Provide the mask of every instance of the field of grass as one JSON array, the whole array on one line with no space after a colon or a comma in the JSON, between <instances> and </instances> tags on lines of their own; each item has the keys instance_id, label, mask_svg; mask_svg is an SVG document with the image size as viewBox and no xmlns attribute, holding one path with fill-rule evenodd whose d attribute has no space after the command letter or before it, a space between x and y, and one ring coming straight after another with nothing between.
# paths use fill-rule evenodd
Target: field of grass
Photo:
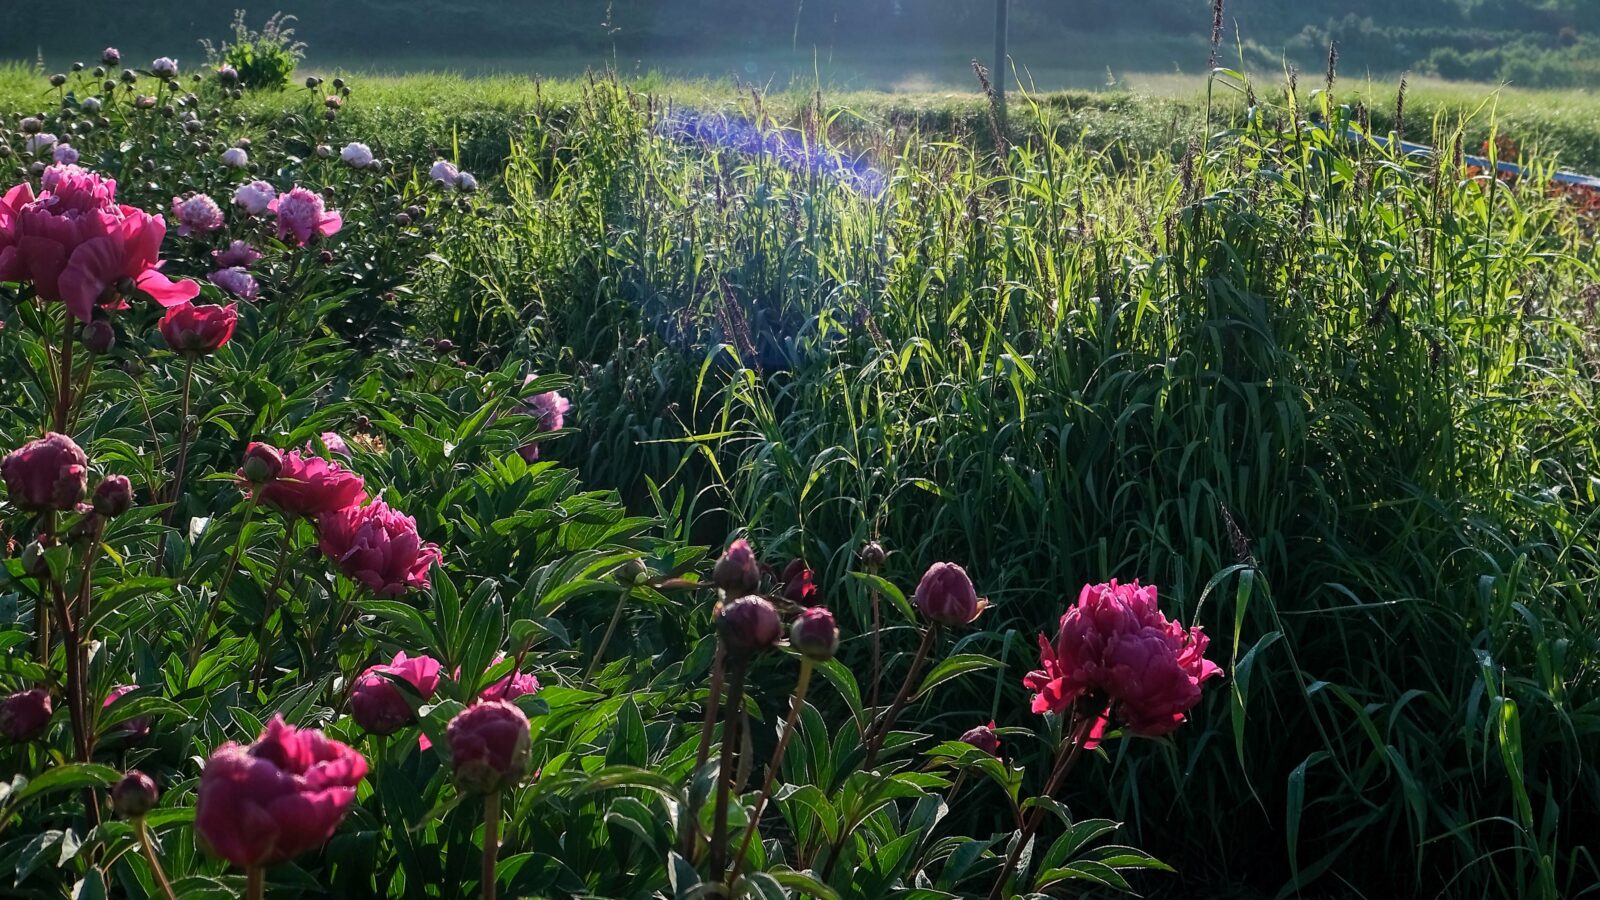
<instances>
[{"instance_id":1,"label":"field of grass","mask_svg":"<svg viewBox=\"0 0 1600 900\"><path fill-rule=\"evenodd\" d=\"M1149 896L1580 898L1600 886L1600 609L1600 272L1594 257L1598 205L1530 177L1503 183L1440 156L1406 158L1343 134L1348 126L1466 150L1506 134L1531 162L1600 171L1600 97L1415 82L1398 111L1395 85L1261 77L1243 82L1129 75L1112 90L1013 95L1005 130L978 92L756 91L720 80L355 75L347 102L323 125L321 90L250 95L211 124L218 145L250 133L266 174L325 188L348 215L325 260L277 243L235 344L202 364L197 413L185 416L194 364L145 344L84 382L102 392L78 435L94 456L161 474L145 432L195 437L196 488L176 500L198 533L144 520L117 535L132 588L98 584L81 550L84 591L129 598L95 663L140 673L164 736L136 756L174 786L159 822L173 867L222 896L241 887L192 848L194 760L283 710L362 747L376 770L333 849L277 870L276 891L323 886L347 896L435 896L439 884L472 884L502 809L452 788L445 760L363 732L347 710L348 678L396 650L425 649L458 669L442 704L406 710L431 737L495 678L538 672L529 780L508 790L503 881L530 896L683 896L725 873L717 847L678 839L747 819L771 752L782 781L738 891L752 897L985 897L1053 760L1077 761L1044 833L1067 876L1102 897L1127 880ZM1080 759L1057 756L1079 719L1036 716L1022 680L1082 584L1137 578L1158 585L1164 613L1205 628L1223 674L1170 738L1135 741L1131 726ZM332 427L363 435L349 462L446 552L433 580L396 600L365 595L308 550L311 522L259 525L229 476L250 439L297 447ZM729 628L692 588L731 537L748 537L774 569L803 558L844 640L777 741L796 665L780 653L732 668L722 732L714 716ZM79 879L153 886L131 832L106 828L103 854L64 855L56 877L41 859L95 818L66 792L34 810L0 796L5 863L38 895L62 895ZM128 118L92 155L152 210L183 189L226 197L241 177L183 148L123 153L116 139L158 142L155 119ZM19 554L7 563L6 691L56 666L30 657L46 575L29 572ZM941 632L902 597L939 560L961 561L991 605L979 618ZM19 445L63 379L5 376L0 434ZM571 398L564 431L540 435L510 406L526 373ZM55 365L20 292L0 352L20 372ZM948 765L944 743L992 718L1002 730L1004 763ZM32 72L0 68L6 123L57 104ZM1079 846L1101 815L1178 874L1145 873L1137 852ZM423 174L437 155L477 172L481 191L442 199ZM78 743L76 750L0 748L31 771L66 758L127 763ZM391 163L381 178L314 153L355 139ZM170 239L173 274L204 273L211 248ZM881 760L864 726L900 716ZM913 692L928 647L943 663ZM882 565L861 561L869 541L890 551ZM511 451L538 438L537 465Z\"/></svg>"}]
</instances>

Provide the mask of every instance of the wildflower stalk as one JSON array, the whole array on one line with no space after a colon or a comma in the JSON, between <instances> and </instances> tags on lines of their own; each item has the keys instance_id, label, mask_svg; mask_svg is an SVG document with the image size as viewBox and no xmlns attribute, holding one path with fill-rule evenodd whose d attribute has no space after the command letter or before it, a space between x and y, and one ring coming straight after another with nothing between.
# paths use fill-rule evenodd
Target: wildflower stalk
<instances>
[{"instance_id":1,"label":"wildflower stalk","mask_svg":"<svg viewBox=\"0 0 1600 900\"><path fill-rule=\"evenodd\" d=\"M798 718L804 703L813 669L813 659L803 656L789 712L765 775L764 783L737 853L733 861L732 870L724 882L730 893L739 876L747 857L747 852L767 803L770 799L777 775L788 746L796 728Z\"/></svg>"},{"instance_id":2,"label":"wildflower stalk","mask_svg":"<svg viewBox=\"0 0 1600 900\"><path fill-rule=\"evenodd\" d=\"M152 874L165 897L169 900L177 900L174 890L161 864L157 853L149 834L148 826L143 816L134 819L134 827L145 857L151 867Z\"/></svg>"},{"instance_id":3,"label":"wildflower stalk","mask_svg":"<svg viewBox=\"0 0 1600 900\"><path fill-rule=\"evenodd\" d=\"M727 816L731 790L734 748L739 740L740 725L742 720L745 679L749 660L741 655L733 659L729 668L728 701L725 708L724 723L716 788L716 796L708 871L718 877L725 869L727 854Z\"/></svg>"},{"instance_id":4,"label":"wildflower stalk","mask_svg":"<svg viewBox=\"0 0 1600 900\"><path fill-rule=\"evenodd\" d=\"M497 889L496 875L501 805L501 794L497 791L485 795L484 830L482 865L480 883L481 894L484 900L495 900Z\"/></svg>"},{"instance_id":5,"label":"wildflower stalk","mask_svg":"<svg viewBox=\"0 0 1600 900\"><path fill-rule=\"evenodd\" d=\"M1081 753L1083 747L1099 716L1090 714L1074 722L1068 737L1061 745L1051 773L1039 797L1051 797L1059 788ZM1005 865L989 896L989 900L1001 900L1007 883L1014 873L1023 850L1036 834L1043 821L1045 810L1043 806L1037 804L1029 813L1017 840L1010 852Z\"/></svg>"}]
</instances>

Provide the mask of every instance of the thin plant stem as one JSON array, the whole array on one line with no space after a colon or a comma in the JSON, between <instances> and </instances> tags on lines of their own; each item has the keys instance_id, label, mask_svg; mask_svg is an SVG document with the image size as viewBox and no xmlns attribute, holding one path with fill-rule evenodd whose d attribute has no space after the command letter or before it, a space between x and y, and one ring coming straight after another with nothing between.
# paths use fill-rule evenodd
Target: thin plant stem
<instances>
[{"instance_id":1,"label":"thin plant stem","mask_svg":"<svg viewBox=\"0 0 1600 900\"><path fill-rule=\"evenodd\" d=\"M169 900L177 900L174 890L162 866L158 855L149 834L149 830L145 819L141 816L134 820L134 826L144 854L151 867L152 873L164 896Z\"/></svg>"},{"instance_id":2,"label":"thin plant stem","mask_svg":"<svg viewBox=\"0 0 1600 900\"><path fill-rule=\"evenodd\" d=\"M880 700L880 684L882 675L881 660L881 616L879 591L873 586L869 591L872 622L871 631L871 660L872 672L871 681L870 708L876 711Z\"/></svg>"},{"instance_id":3,"label":"thin plant stem","mask_svg":"<svg viewBox=\"0 0 1600 900\"><path fill-rule=\"evenodd\" d=\"M165 498L169 505L162 513L162 523L169 526L181 494L189 445L192 437L189 422L191 407L193 374L196 356L189 353L186 362L183 381L180 415L179 446L175 464L173 480L165 493ZM164 530L158 544L156 560L156 573L161 574L165 561L165 549L169 533Z\"/></svg>"},{"instance_id":4,"label":"thin plant stem","mask_svg":"<svg viewBox=\"0 0 1600 900\"><path fill-rule=\"evenodd\" d=\"M719 635L710 674L710 680L694 770L696 775L708 762L713 730L718 714L723 687L726 662L725 646ZM694 803L691 791L686 803L680 830L683 856L692 859L695 841L698 835L698 806Z\"/></svg>"},{"instance_id":5,"label":"thin plant stem","mask_svg":"<svg viewBox=\"0 0 1600 900\"><path fill-rule=\"evenodd\" d=\"M241 559L249 527L259 504L258 499L253 496L249 504L229 561L216 589L209 600L201 625L194 636L188 654L188 669L193 669L214 621L223 596Z\"/></svg>"},{"instance_id":6,"label":"thin plant stem","mask_svg":"<svg viewBox=\"0 0 1600 900\"><path fill-rule=\"evenodd\" d=\"M482 864L480 883L482 897L486 900L495 900L497 889L496 873L500 823L501 799L499 792L493 792L485 796L484 829Z\"/></svg>"},{"instance_id":7,"label":"thin plant stem","mask_svg":"<svg viewBox=\"0 0 1600 900\"><path fill-rule=\"evenodd\" d=\"M264 896L264 880L262 867L257 866L247 867L246 874L247 882L245 894L245 900L261 900Z\"/></svg>"},{"instance_id":8,"label":"thin plant stem","mask_svg":"<svg viewBox=\"0 0 1600 900\"><path fill-rule=\"evenodd\" d=\"M870 769L877 759L884 739L893 726L896 716L909 699L936 637L939 625L934 623L925 628L922 639L916 651L901 687L890 706L874 724L871 730L866 757L863 764L863 769Z\"/></svg>"},{"instance_id":9,"label":"thin plant stem","mask_svg":"<svg viewBox=\"0 0 1600 900\"><path fill-rule=\"evenodd\" d=\"M1050 797L1057 791L1078 758L1098 716L1084 716L1081 722L1075 721L1060 749L1051 773L1039 797ZM1007 882L1014 873L1022 852L1037 832L1043 821L1045 810L1043 806L1035 806L1029 813L1018 839L1008 855L1007 861L989 896L989 900L1001 900Z\"/></svg>"},{"instance_id":10,"label":"thin plant stem","mask_svg":"<svg viewBox=\"0 0 1600 900\"><path fill-rule=\"evenodd\" d=\"M258 690L267 664L269 647L268 640L271 635L270 620L275 610L277 593L282 585L283 577L293 545L293 538L297 520L291 516L286 523L272 579L265 595L265 606L257 642L257 660L252 669L251 686L252 692Z\"/></svg>"},{"instance_id":11,"label":"thin plant stem","mask_svg":"<svg viewBox=\"0 0 1600 900\"><path fill-rule=\"evenodd\" d=\"M75 330L76 321L63 304L63 330L57 378L57 395L52 419L54 432L66 432L72 397L73 355Z\"/></svg>"},{"instance_id":12,"label":"thin plant stem","mask_svg":"<svg viewBox=\"0 0 1600 900\"><path fill-rule=\"evenodd\" d=\"M632 594L629 590L624 589L621 593L614 613L585 674L585 680L591 679L602 662L606 650L618 627L626 606L627 601Z\"/></svg>"},{"instance_id":13,"label":"thin plant stem","mask_svg":"<svg viewBox=\"0 0 1600 900\"><path fill-rule=\"evenodd\" d=\"M798 718L804 703L813 669L813 660L809 657L802 657L800 669L789 712L766 773L762 789L738 850L734 858L731 871L724 883L731 893L746 860L748 850L766 805L770 799L777 776L791 738L796 728Z\"/></svg>"},{"instance_id":14,"label":"thin plant stem","mask_svg":"<svg viewBox=\"0 0 1600 900\"><path fill-rule=\"evenodd\" d=\"M715 805L708 871L718 878L725 870L727 851L727 814L730 801L734 748L738 744L748 659L740 655L730 660L728 700L723 717L724 723L717 780Z\"/></svg>"}]
</instances>

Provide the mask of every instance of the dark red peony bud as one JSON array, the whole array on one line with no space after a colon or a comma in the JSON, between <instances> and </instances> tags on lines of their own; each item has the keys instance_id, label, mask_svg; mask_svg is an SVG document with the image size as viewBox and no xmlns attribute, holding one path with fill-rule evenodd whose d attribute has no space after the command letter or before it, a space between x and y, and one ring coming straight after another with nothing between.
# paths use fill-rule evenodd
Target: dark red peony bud
<instances>
[{"instance_id":1,"label":"dark red peony bud","mask_svg":"<svg viewBox=\"0 0 1600 900\"><path fill-rule=\"evenodd\" d=\"M284 457L280 450L264 443L252 442L247 448L238 474L252 485L262 485L277 479L284 468Z\"/></svg>"},{"instance_id":2,"label":"dark red peony bud","mask_svg":"<svg viewBox=\"0 0 1600 900\"><path fill-rule=\"evenodd\" d=\"M160 792L154 780L147 775L137 770L130 770L112 786L111 795L113 809L118 816L127 819L139 819L155 808L159 799Z\"/></svg>"},{"instance_id":3,"label":"dark red peony bud","mask_svg":"<svg viewBox=\"0 0 1600 900\"><path fill-rule=\"evenodd\" d=\"M53 709L50 695L42 687L14 693L0 700L0 738L17 743L28 742L42 735L48 727Z\"/></svg>"},{"instance_id":4,"label":"dark red peony bud","mask_svg":"<svg viewBox=\"0 0 1600 900\"><path fill-rule=\"evenodd\" d=\"M925 617L935 623L954 626L967 624L975 620L988 604L978 598L972 582L962 567L954 563L938 562L929 568L919 583L914 595L916 605Z\"/></svg>"},{"instance_id":5,"label":"dark red peony bud","mask_svg":"<svg viewBox=\"0 0 1600 900\"><path fill-rule=\"evenodd\" d=\"M729 597L740 597L756 590L760 580L760 569L748 540L740 538L732 542L713 567L712 582Z\"/></svg>"},{"instance_id":6,"label":"dark red peony bud","mask_svg":"<svg viewBox=\"0 0 1600 900\"><path fill-rule=\"evenodd\" d=\"M770 602L759 596L749 595L721 605L717 617L718 628L729 651L737 655L751 654L768 649L777 643L782 633L782 622L777 612Z\"/></svg>"},{"instance_id":7,"label":"dark red peony bud","mask_svg":"<svg viewBox=\"0 0 1600 900\"><path fill-rule=\"evenodd\" d=\"M823 661L833 658L839 645L840 633L833 614L825 608L813 607L802 611L792 624L790 634L790 645L812 660Z\"/></svg>"},{"instance_id":8,"label":"dark red peony bud","mask_svg":"<svg viewBox=\"0 0 1600 900\"><path fill-rule=\"evenodd\" d=\"M109 475L96 488L93 495L93 508L96 513L107 518L115 517L126 513L133 505L133 490L130 479L121 475Z\"/></svg>"},{"instance_id":9,"label":"dark red peony bud","mask_svg":"<svg viewBox=\"0 0 1600 900\"><path fill-rule=\"evenodd\" d=\"M529 721L519 708L506 701L489 701L478 703L462 711L448 724L447 737L457 784L462 790L484 794L496 793L516 785L526 773L531 744Z\"/></svg>"},{"instance_id":10,"label":"dark red peony bud","mask_svg":"<svg viewBox=\"0 0 1600 900\"><path fill-rule=\"evenodd\" d=\"M115 346L116 340L115 329L110 322L103 319L96 319L85 326L82 333L82 341L86 349L97 354L103 354L108 352Z\"/></svg>"},{"instance_id":11,"label":"dark red peony bud","mask_svg":"<svg viewBox=\"0 0 1600 900\"><path fill-rule=\"evenodd\" d=\"M995 730L995 724L992 720L990 723L972 728L963 734L960 740L989 754L997 756L999 747L1001 742Z\"/></svg>"},{"instance_id":12,"label":"dark red peony bud","mask_svg":"<svg viewBox=\"0 0 1600 900\"><path fill-rule=\"evenodd\" d=\"M13 451L0 462L0 476L4 481L12 503L28 511L71 511L83 497L87 488L87 456L69 436L52 432Z\"/></svg>"}]
</instances>

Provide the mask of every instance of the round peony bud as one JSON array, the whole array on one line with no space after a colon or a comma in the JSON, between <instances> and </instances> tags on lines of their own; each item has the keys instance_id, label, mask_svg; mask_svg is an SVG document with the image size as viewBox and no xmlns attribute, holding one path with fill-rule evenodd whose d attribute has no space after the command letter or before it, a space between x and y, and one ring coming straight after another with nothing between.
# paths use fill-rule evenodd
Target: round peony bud
<instances>
[{"instance_id":1,"label":"round peony bud","mask_svg":"<svg viewBox=\"0 0 1600 900\"><path fill-rule=\"evenodd\" d=\"M457 786L466 791L483 794L496 793L516 785L526 773L531 744L529 721L520 709L506 701L489 701L476 704L462 711L448 724L447 735Z\"/></svg>"},{"instance_id":2,"label":"round peony bud","mask_svg":"<svg viewBox=\"0 0 1600 900\"><path fill-rule=\"evenodd\" d=\"M106 319L96 319L87 324L82 331L81 339L86 349L93 353L102 354L109 352L115 345L116 341L115 328Z\"/></svg>"},{"instance_id":3,"label":"round peony bud","mask_svg":"<svg viewBox=\"0 0 1600 900\"><path fill-rule=\"evenodd\" d=\"M6 485L11 502L22 509L35 512L73 510L87 490L87 457L71 438L62 434L52 432L8 454L0 463L0 477Z\"/></svg>"},{"instance_id":4,"label":"round peony bud","mask_svg":"<svg viewBox=\"0 0 1600 900\"><path fill-rule=\"evenodd\" d=\"M732 542L724 553L717 561L712 572L712 582L730 597L739 597L756 591L760 580L760 569L748 540L741 538Z\"/></svg>"},{"instance_id":5,"label":"round peony bud","mask_svg":"<svg viewBox=\"0 0 1600 900\"><path fill-rule=\"evenodd\" d=\"M351 715L358 725L371 734L387 736L416 721L415 713L393 678L398 678L411 686L423 701L430 700L438 688L441 663L427 655L409 657L402 651L397 653L390 663L371 666L355 681L350 698Z\"/></svg>"},{"instance_id":6,"label":"round peony bud","mask_svg":"<svg viewBox=\"0 0 1600 900\"><path fill-rule=\"evenodd\" d=\"M122 475L110 475L103 479L94 491L92 500L94 512L108 518L119 516L127 512L133 505L133 490L130 479Z\"/></svg>"},{"instance_id":7,"label":"round peony bud","mask_svg":"<svg viewBox=\"0 0 1600 900\"><path fill-rule=\"evenodd\" d=\"M960 740L991 755L998 756L998 750L1001 742L995 730L995 722L992 721L986 725L981 725L973 728L961 735Z\"/></svg>"},{"instance_id":8,"label":"round peony bud","mask_svg":"<svg viewBox=\"0 0 1600 900\"><path fill-rule=\"evenodd\" d=\"M42 735L48 727L53 710L50 696L42 687L14 693L0 700L0 737L10 742L21 743L30 741Z\"/></svg>"},{"instance_id":9,"label":"round peony bud","mask_svg":"<svg viewBox=\"0 0 1600 900\"><path fill-rule=\"evenodd\" d=\"M177 60L166 57L159 57L150 64L150 73L158 78L173 79L179 72Z\"/></svg>"},{"instance_id":10,"label":"round peony bud","mask_svg":"<svg viewBox=\"0 0 1600 900\"><path fill-rule=\"evenodd\" d=\"M147 775L137 770L130 770L114 784L111 790L111 800L114 812L121 818L130 819L141 818L155 808L159 800L160 792L154 780Z\"/></svg>"},{"instance_id":11,"label":"round peony bud","mask_svg":"<svg viewBox=\"0 0 1600 900\"><path fill-rule=\"evenodd\" d=\"M278 478L284 467L284 458L282 452L272 446L258 442L252 442L247 448L238 474L252 485L262 485Z\"/></svg>"},{"instance_id":12,"label":"round peony bud","mask_svg":"<svg viewBox=\"0 0 1600 900\"><path fill-rule=\"evenodd\" d=\"M802 611L792 624L790 632L790 642L792 647L811 659L823 661L833 658L839 646L840 632L834 616L829 610L819 607L812 607Z\"/></svg>"},{"instance_id":13,"label":"round peony bud","mask_svg":"<svg viewBox=\"0 0 1600 900\"><path fill-rule=\"evenodd\" d=\"M249 155L245 149L238 147L231 147L222 153L220 159L223 165L230 168L243 169L249 165Z\"/></svg>"},{"instance_id":14,"label":"round peony bud","mask_svg":"<svg viewBox=\"0 0 1600 900\"><path fill-rule=\"evenodd\" d=\"M114 68L120 64L121 60L121 55L119 49L112 47L108 47L103 50L101 60L108 67Z\"/></svg>"},{"instance_id":15,"label":"round peony bud","mask_svg":"<svg viewBox=\"0 0 1600 900\"><path fill-rule=\"evenodd\" d=\"M871 568L876 569L883 567L887 557L887 553L881 544L875 540L863 546L860 552L861 563Z\"/></svg>"},{"instance_id":16,"label":"round peony bud","mask_svg":"<svg viewBox=\"0 0 1600 900\"><path fill-rule=\"evenodd\" d=\"M728 649L736 655L750 654L769 649L777 643L782 633L782 622L777 612L770 602L761 597L752 595L742 597L721 605L717 617L718 628Z\"/></svg>"},{"instance_id":17,"label":"round peony bud","mask_svg":"<svg viewBox=\"0 0 1600 900\"><path fill-rule=\"evenodd\" d=\"M978 598L972 582L962 567L953 563L940 562L932 565L923 576L916 589L914 596L917 607L926 618L935 623L954 626L967 624L975 620L988 604Z\"/></svg>"},{"instance_id":18,"label":"round peony bud","mask_svg":"<svg viewBox=\"0 0 1600 900\"><path fill-rule=\"evenodd\" d=\"M239 73L235 67L226 64L219 67L217 72L218 78L221 83L227 85L232 85L238 83L240 79Z\"/></svg>"},{"instance_id":19,"label":"round peony bud","mask_svg":"<svg viewBox=\"0 0 1600 900\"><path fill-rule=\"evenodd\" d=\"M152 720L146 716L135 716L117 724L114 732L124 735L131 742L143 741L152 731ZM137 690L139 686L132 684L115 685L102 703L102 711L109 709L124 696Z\"/></svg>"}]
</instances>

